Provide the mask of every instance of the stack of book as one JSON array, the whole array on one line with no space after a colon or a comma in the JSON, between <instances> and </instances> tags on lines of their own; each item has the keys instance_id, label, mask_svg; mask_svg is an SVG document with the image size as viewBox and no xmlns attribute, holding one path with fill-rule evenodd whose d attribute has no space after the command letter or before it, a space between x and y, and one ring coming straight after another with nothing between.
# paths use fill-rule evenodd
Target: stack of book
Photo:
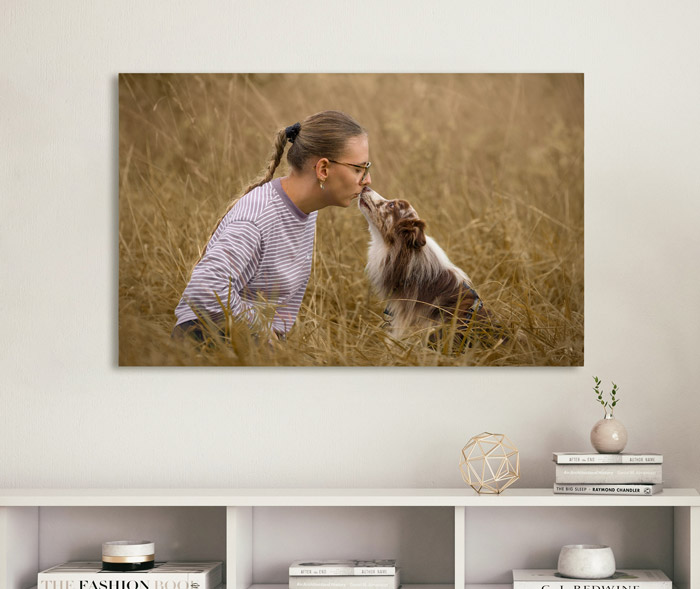
<instances>
[{"instance_id":1,"label":"stack of book","mask_svg":"<svg viewBox=\"0 0 700 589\"><path fill-rule=\"evenodd\" d=\"M515 569L513 573L513 589L609 589L672 589L672 581L660 570L629 570L617 571L612 577L605 579L592 580L567 578L562 576L555 570L529 570Z\"/></svg>"},{"instance_id":2,"label":"stack of book","mask_svg":"<svg viewBox=\"0 0 700 589\"><path fill-rule=\"evenodd\" d=\"M398 589L400 585L400 572L395 560L319 560L315 561L296 561L289 566L289 589Z\"/></svg>"},{"instance_id":3,"label":"stack of book","mask_svg":"<svg viewBox=\"0 0 700 589\"><path fill-rule=\"evenodd\" d=\"M139 571L119 572L102 570L102 562L65 562L64 563L39 572L37 589L215 589L223 587L223 562L157 562L152 569Z\"/></svg>"},{"instance_id":4,"label":"stack of book","mask_svg":"<svg viewBox=\"0 0 700 589\"><path fill-rule=\"evenodd\" d=\"M554 493L621 495L651 495L659 492L663 489L662 476L663 455L659 454L637 454L625 453L615 454L554 452L555 471Z\"/></svg>"}]
</instances>

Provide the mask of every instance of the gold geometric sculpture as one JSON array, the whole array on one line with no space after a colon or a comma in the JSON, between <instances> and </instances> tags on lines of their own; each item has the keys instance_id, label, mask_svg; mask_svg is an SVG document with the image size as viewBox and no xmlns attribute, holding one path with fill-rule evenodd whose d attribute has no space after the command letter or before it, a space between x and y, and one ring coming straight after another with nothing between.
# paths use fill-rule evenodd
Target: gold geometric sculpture
<instances>
[{"instance_id":1,"label":"gold geometric sculpture","mask_svg":"<svg viewBox=\"0 0 700 589\"><path fill-rule=\"evenodd\" d=\"M519 479L519 451L505 435L483 432L469 440L462 450L462 456L459 466L464 481L480 494L485 493L498 494Z\"/></svg>"}]
</instances>

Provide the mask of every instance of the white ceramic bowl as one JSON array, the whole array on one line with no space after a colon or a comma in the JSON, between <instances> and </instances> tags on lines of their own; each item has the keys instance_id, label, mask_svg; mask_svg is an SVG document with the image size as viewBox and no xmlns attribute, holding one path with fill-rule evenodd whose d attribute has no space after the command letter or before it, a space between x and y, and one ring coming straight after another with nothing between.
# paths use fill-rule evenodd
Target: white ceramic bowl
<instances>
[{"instance_id":1,"label":"white ceramic bowl","mask_svg":"<svg viewBox=\"0 0 700 589\"><path fill-rule=\"evenodd\" d=\"M558 561L558 571L562 576L581 579L604 579L614 575L616 568L615 560L612 549L608 546L602 545L580 545L567 545L562 547Z\"/></svg>"}]
</instances>

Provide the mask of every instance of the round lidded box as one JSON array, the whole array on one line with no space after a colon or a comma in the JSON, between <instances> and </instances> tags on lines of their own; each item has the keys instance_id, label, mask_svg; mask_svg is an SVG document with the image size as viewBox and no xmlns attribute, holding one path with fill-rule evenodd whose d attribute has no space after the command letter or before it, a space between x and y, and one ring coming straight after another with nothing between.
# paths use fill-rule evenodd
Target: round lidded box
<instances>
[{"instance_id":1,"label":"round lidded box","mask_svg":"<svg viewBox=\"0 0 700 589\"><path fill-rule=\"evenodd\" d=\"M146 540L132 541L127 540L123 541L113 541L102 543L102 560L103 570L116 571L137 571L150 569L154 567L155 553L155 549L154 542Z\"/></svg>"}]
</instances>

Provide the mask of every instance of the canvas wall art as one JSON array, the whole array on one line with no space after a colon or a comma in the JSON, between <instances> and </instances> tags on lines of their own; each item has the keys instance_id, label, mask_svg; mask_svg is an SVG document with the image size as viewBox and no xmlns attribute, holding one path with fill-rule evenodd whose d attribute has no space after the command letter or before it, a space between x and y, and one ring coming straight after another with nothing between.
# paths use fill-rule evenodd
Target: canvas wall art
<instances>
[{"instance_id":1,"label":"canvas wall art","mask_svg":"<svg viewBox=\"0 0 700 589\"><path fill-rule=\"evenodd\" d=\"M119 83L119 364L157 366L579 366L584 364L584 77L580 74L120 74Z\"/></svg>"}]
</instances>

